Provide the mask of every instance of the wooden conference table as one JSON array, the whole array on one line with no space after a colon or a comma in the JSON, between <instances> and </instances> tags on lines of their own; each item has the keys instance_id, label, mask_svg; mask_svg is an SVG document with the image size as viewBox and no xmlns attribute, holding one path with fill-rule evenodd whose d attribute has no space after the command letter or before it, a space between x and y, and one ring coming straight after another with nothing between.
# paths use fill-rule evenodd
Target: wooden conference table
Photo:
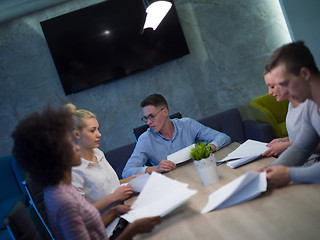
<instances>
[{"instance_id":1,"label":"wooden conference table","mask_svg":"<svg viewBox=\"0 0 320 240\"><path fill-rule=\"evenodd\" d=\"M201 214L201 210L207 203L209 194L246 172L268 164L274 161L274 158L264 158L231 170L225 163L218 166L218 172L220 177L220 181L204 186L202 183L199 175L192 161L179 166L173 171L165 174L166 176L188 184L190 189L195 189L199 191L182 205L163 218L161 223L150 233L137 235L134 239L151 239L182 240L197 239L201 240L206 239L230 239L234 240L243 239L265 239L269 240L279 239L283 240L288 239L320 239L320 184L291 184L285 187L279 188L268 187L267 191L263 193L258 197L250 201L223 209L212 211L206 214ZM216 160L220 160L240 145L237 143L233 143L215 153ZM132 203L136 197L126 200L126 203Z\"/></svg>"}]
</instances>

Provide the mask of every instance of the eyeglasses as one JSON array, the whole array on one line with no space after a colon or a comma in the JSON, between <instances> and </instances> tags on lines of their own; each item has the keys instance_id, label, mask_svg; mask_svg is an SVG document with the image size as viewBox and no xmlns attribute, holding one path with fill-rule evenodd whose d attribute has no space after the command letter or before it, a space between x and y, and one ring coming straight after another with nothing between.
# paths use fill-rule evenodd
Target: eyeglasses
<instances>
[{"instance_id":1,"label":"eyeglasses","mask_svg":"<svg viewBox=\"0 0 320 240\"><path fill-rule=\"evenodd\" d=\"M146 118L145 116L141 118L141 121L145 122L146 124L149 118L152 122L158 113L159 114L164 108L161 108L155 115L151 114L149 114Z\"/></svg>"}]
</instances>

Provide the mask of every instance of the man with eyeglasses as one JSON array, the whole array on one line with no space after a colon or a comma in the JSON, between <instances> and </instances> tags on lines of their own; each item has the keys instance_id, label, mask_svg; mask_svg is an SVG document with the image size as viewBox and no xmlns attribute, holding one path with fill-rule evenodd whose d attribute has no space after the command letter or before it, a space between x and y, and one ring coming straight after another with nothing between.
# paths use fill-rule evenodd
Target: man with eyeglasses
<instances>
[{"instance_id":1,"label":"man with eyeglasses","mask_svg":"<svg viewBox=\"0 0 320 240\"><path fill-rule=\"evenodd\" d=\"M166 160L167 156L175 152L193 144L199 141L211 143L210 144L214 152L215 151L227 145L231 142L231 138L227 135L205 126L194 120L189 118L175 119L170 119L167 101L162 95L156 94L152 94L143 100L140 104L142 108L144 117L141 119L149 125L149 129L139 137L136 146L121 175L125 178L135 174L139 174L150 173L154 171L159 173L173 171L176 166L173 162ZM144 166L148 160L154 165L152 166Z\"/></svg>"}]
</instances>

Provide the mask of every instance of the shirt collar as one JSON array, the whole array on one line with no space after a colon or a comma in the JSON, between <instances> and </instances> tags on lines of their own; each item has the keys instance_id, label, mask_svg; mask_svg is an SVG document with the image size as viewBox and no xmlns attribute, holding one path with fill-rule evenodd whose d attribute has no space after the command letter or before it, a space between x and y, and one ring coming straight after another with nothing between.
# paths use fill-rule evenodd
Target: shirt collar
<instances>
[{"instance_id":1,"label":"shirt collar","mask_svg":"<svg viewBox=\"0 0 320 240\"><path fill-rule=\"evenodd\" d=\"M96 148L94 149L93 150L95 155L97 159L97 161L99 164L102 160L103 158L103 154L100 150L99 152ZM85 168L89 167L92 164L96 164L96 163L89 161L81 157L81 159L82 163Z\"/></svg>"},{"instance_id":2,"label":"shirt collar","mask_svg":"<svg viewBox=\"0 0 320 240\"><path fill-rule=\"evenodd\" d=\"M173 119L170 121L173 123L174 127L174 131L172 139L168 139L164 137L159 133L161 132L157 132L158 136L159 136L163 139L169 141L174 141L177 136L178 132L178 129L176 125L176 121L177 120Z\"/></svg>"}]
</instances>

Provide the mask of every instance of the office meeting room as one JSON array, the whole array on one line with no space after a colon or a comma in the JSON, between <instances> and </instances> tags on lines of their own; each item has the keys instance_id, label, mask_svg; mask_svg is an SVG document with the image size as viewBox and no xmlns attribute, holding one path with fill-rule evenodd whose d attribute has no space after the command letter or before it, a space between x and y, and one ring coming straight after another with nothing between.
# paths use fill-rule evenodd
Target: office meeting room
<instances>
[{"instance_id":1,"label":"office meeting room","mask_svg":"<svg viewBox=\"0 0 320 240\"><path fill-rule=\"evenodd\" d=\"M1 190L0 199L0 240L59 239L99 239L122 240L163 239L176 240L195 239L240 240L250 239L281 240L319 239L320 202L320 46L319 16L320 0L121 0L1 0L0 5L0 171Z\"/></svg>"}]
</instances>

